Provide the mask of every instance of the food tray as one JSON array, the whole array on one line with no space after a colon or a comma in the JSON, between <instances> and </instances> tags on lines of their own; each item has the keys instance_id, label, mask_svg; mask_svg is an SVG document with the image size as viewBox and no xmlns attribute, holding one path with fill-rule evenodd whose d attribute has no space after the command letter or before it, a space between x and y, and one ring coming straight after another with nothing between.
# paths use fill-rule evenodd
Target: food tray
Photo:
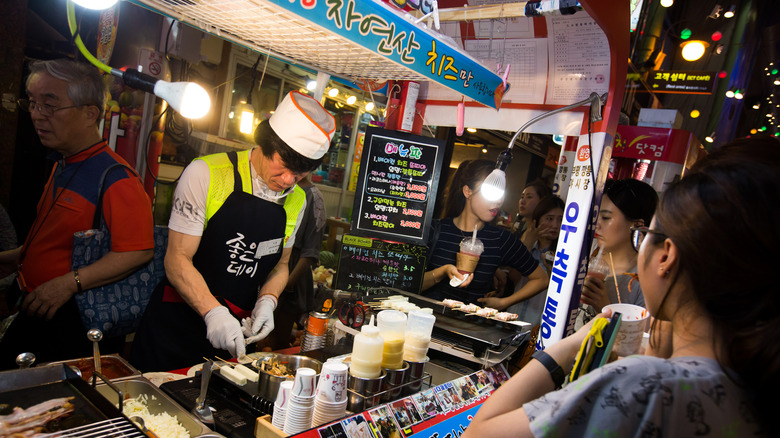
<instances>
[{"instance_id":1,"label":"food tray","mask_svg":"<svg viewBox=\"0 0 780 438\"><path fill-rule=\"evenodd\" d=\"M117 406L120 397L125 400L135 398L142 394L148 396L147 403L148 410L152 414L157 414L165 412L175 417L189 433L191 437L218 437L223 436L214 432L198 420L189 412L183 408L157 387L145 378L140 377L111 382L121 393L121 395L108 385L100 382L95 389L110 402Z\"/></svg>"},{"instance_id":2,"label":"food tray","mask_svg":"<svg viewBox=\"0 0 780 438\"><path fill-rule=\"evenodd\" d=\"M115 381L128 378L141 377L141 372L128 363L125 359L118 355L101 355L101 373L111 381ZM94 369L94 362L93 357L88 357L84 358L52 362L42 365L64 365L78 369L82 379L87 382L91 382Z\"/></svg>"}]
</instances>

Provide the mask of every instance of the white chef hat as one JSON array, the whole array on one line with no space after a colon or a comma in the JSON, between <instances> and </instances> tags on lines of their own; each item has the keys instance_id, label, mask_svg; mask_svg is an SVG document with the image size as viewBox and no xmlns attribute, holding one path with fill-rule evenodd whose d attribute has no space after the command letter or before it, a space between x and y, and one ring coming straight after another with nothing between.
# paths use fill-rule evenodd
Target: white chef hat
<instances>
[{"instance_id":1,"label":"white chef hat","mask_svg":"<svg viewBox=\"0 0 780 438\"><path fill-rule=\"evenodd\" d=\"M291 91L283 100L269 120L270 126L283 141L294 150L304 156L311 159L320 159L328 150L335 131L335 118L313 98L296 91Z\"/></svg>"}]
</instances>

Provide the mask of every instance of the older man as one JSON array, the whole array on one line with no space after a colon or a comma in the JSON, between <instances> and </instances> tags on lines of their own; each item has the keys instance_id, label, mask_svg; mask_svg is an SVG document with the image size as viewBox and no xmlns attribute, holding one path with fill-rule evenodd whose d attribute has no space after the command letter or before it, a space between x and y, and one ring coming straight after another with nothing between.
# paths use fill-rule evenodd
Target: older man
<instances>
[{"instance_id":1,"label":"older man","mask_svg":"<svg viewBox=\"0 0 780 438\"><path fill-rule=\"evenodd\" d=\"M167 279L154 293L134 341L131 363L143 371L178 369L201 362L203 357L244 356L246 345L266 337L274 327L273 313L289 276L289 257L305 206L305 193L296 183L319 165L328 149L335 129L335 119L316 100L297 92L290 92L268 121L260 124L256 136L259 146L247 151L216 154L196 159L184 171L175 191L169 229L169 241L165 261Z\"/></svg>"},{"instance_id":2,"label":"older man","mask_svg":"<svg viewBox=\"0 0 780 438\"><path fill-rule=\"evenodd\" d=\"M20 295L20 311L0 343L0 368L14 367L14 358L19 352L33 352L41 362L88 356L91 352L91 344L88 340L73 296L81 291L113 282L126 276L152 259L154 246L151 204L138 177L124 169L109 172L104 189L103 212L112 240L112 251L91 265L72 271L71 267L74 232L91 229L98 196L98 184L105 169L116 163L128 164L109 148L97 128L104 112L106 89L100 73L95 67L73 61L62 59L32 62L26 85L28 98L19 101L20 108L30 112L33 124L42 144L54 151L52 158L58 160L38 205L37 216L22 247L0 253L0 274L16 271ZM116 349L123 339L104 340L106 347L113 342Z\"/></svg>"}]
</instances>

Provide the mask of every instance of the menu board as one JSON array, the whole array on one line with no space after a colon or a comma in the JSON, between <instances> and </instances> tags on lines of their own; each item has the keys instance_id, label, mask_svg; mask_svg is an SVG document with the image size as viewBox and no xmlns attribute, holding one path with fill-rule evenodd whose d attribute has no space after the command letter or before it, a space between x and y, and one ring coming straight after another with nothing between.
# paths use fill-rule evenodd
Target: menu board
<instances>
[{"instance_id":1,"label":"menu board","mask_svg":"<svg viewBox=\"0 0 780 438\"><path fill-rule=\"evenodd\" d=\"M352 233L356 235L396 241L425 244L432 217L443 158L445 141L401 132L369 127L366 132L351 222Z\"/></svg>"},{"instance_id":2,"label":"menu board","mask_svg":"<svg viewBox=\"0 0 780 438\"><path fill-rule=\"evenodd\" d=\"M375 287L390 287L400 289L407 292L419 293L421 288L424 274L427 252L427 247L413 244L406 244L350 235L343 235L342 240L338 266L335 281L335 288L347 291L358 291L362 292Z\"/></svg>"}]
</instances>

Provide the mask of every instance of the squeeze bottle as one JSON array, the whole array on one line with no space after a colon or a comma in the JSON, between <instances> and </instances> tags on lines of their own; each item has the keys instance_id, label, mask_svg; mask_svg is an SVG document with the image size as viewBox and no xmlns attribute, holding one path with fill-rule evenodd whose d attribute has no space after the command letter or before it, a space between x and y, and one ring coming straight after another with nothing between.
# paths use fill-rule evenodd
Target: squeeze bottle
<instances>
[{"instance_id":1,"label":"squeeze bottle","mask_svg":"<svg viewBox=\"0 0 780 438\"><path fill-rule=\"evenodd\" d=\"M397 310L384 310L378 313L378 325L380 333L384 341L382 360L382 368L394 370L403 368L404 337L407 319L406 314Z\"/></svg>"},{"instance_id":2,"label":"squeeze bottle","mask_svg":"<svg viewBox=\"0 0 780 438\"><path fill-rule=\"evenodd\" d=\"M361 328L361 332L355 336L349 369L350 374L356 377L365 378L378 378L381 374L381 366L384 341L380 334L379 329L374 324L373 314L369 322Z\"/></svg>"}]
</instances>

